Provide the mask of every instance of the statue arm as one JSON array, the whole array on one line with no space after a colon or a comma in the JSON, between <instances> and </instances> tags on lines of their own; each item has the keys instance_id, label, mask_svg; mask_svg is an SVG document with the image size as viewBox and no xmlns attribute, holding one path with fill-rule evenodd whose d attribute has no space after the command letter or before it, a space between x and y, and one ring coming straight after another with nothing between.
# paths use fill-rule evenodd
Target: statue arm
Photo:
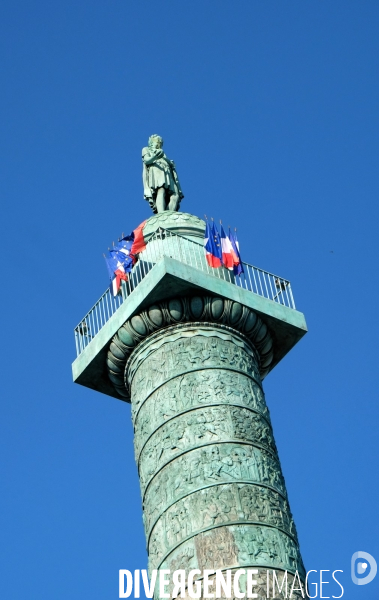
<instances>
[{"instance_id":1,"label":"statue arm","mask_svg":"<svg viewBox=\"0 0 379 600\"><path fill-rule=\"evenodd\" d=\"M175 164L173 160L170 160L164 153L163 157L166 162L167 162L171 169L175 170Z\"/></svg>"},{"instance_id":2,"label":"statue arm","mask_svg":"<svg viewBox=\"0 0 379 600\"><path fill-rule=\"evenodd\" d=\"M144 148L142 152L142 158L143 162L147 165L152 165L155 161L163 156L163 150L160 149L156 151L148 149L149 148Z\"/></svg>"}]
</instances>

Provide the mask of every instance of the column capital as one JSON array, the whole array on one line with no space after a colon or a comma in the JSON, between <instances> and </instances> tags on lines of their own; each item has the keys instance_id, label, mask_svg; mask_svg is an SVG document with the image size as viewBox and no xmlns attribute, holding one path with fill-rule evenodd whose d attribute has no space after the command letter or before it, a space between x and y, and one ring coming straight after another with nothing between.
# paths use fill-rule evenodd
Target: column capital
<instances>
[{"instance_id":1,"label":"column capital","mask_svg":"<svg viewBox=\"0 0 379 600\"><path fill-rule=\"evenodd\" d=\"M148 337L154 335L159 337L161 332L169 333L175 335L176 328L180 337L180 329L184 324L193 323L195 327L206 327L207 323L228 335L234 330L246 340L246 344L255 352L261 378L263 379L270 369L273 358L273 342L272 337L266 325L254 311L239 303L218 296L194 295L195 296L178 297L156 303L135 315L123 324L111 341L107 356L107 364L109 377L117 392L130 402L130 394L125 376L125 372L128 361L133 351Z\"/></svg>"}]
</instances>

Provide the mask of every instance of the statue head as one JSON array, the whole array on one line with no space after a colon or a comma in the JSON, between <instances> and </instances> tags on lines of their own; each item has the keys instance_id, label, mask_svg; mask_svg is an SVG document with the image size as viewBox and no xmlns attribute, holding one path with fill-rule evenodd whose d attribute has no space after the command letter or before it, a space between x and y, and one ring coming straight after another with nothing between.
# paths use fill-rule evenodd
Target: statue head
<instances>
[{"instance_id":1,"label":"statue head","mask_svg":"<svg viewBox=\"0 0 379 600\"><path fill-rule=\"evenodd\" d=\"M149 137L148 143L148 147L151 148L162 148L163 146L163 138L160 136L156 134L153 134L153 135Z\"/></svg>"}]
</instances>

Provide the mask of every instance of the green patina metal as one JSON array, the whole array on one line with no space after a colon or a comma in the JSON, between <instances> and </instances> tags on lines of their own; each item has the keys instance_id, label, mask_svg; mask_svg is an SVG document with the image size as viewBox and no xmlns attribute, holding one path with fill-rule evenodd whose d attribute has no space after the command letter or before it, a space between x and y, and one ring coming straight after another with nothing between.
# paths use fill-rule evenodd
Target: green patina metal
<instances>
[{"instance_id":1,"label":"green patina metal","mask_svg":"<svg viewBox=\"0 0 379 600\"><path fill-rule=\"evenodd\" d=\"M151 217L147 220L144 229L144 239L148 242L159 227L170 230L175 233L196 241L203 243L205 228L205 222L201 219L188 213L172 211L167 210Z\"/></svg>"},{"instance_id":2,"label":"green patina metal","mask_svg":"<svg viewBox=\"0 0 379 600\"><path fill-rule=\"evenodd\" d=\"M178 324L175 336L187 336L183 328L188 326L189 322L198 322L196 327L201 327L201 321L207 321L211 318L216 323L232 325L235 330L243 332L254 345L259 354L260 375L265 376L270 369L274 356L273 342L270 332L260 317L254 312L236 302L232 302L217 296L201 296L195 295L188 298L179 297L154 304L133 317L121 327L111 342L107 356L108 375L120 395L128 399L130 395L128 382L124 376L127 361L136 346L141 347L141 343L147 336L152 344L156 336L151 337L152 333L158 330L158 334L164 325Z\"/></svg>"},{"instance_id":3,"label":"green patina metal","mask_svg":"<svg viewBox=\"0 0 379 600\"><path fill-rule=\"evenodd\" d=\"M142 149L144 197L149 203L154 213L161 213L167 210L178 211L180 206L180 201L184 197L176 170L175 163L166 156L163 150L163 138L155 134L148 139L148 146Z\"/></svg>"},{"instance_id":4,"label":"green patina metal","mask_svg":"<svg viewBox=\"0 0 379 600\"><path fill-rule=\"evenodd\" d=\"M252 309L262 320L274 335L274 356L271 369L282 359L307 331L304 314L276 303L182 263L178 260L164 256L144 278L139 285L72 364L73 378L75 382L110 396L123 399L110 382L106 366L106 357L110 341L124 323L134 315L154 303L173 298L179 294L183 296L205 293L219 296Z\"/></svg>"},{"instance_id":5,"label":"green patina metal","mask_svg":"<svg viewBox=\"0 0 379 600\"><path fill-rule=\"evenodd\" d=\"M113 339L108 355L108 366L112 378L118 361L126 389L130 390L135 438L135 454L140 480L149 557L149 569L201 569L233 570L242 567L259 568L263 583L266 569L287 570L294 575L297 570L302 580L305 574L299 550L296 530L291 513L261 382L261 373L272 355L272 338L267 328L253 311L218 297L193 296L155 305L127 322ZM191 306L198 317L205 315L212 320L190 323ZM160 326L156 333L146 335L148 319ZM223 324L233 321L234 327Z\"/></svg>"},{"instance_id":6,"label":"green patina metal","mask_svg":"<svg viewBox=\"0 0 379 600\"><path fill-rule=\"evenodd\" d=\"M306 327L303 315L180 262L177 257L164 257L154 267L73 364L74 378L78 383L131 402L134 431L135 456L139 474L150 569L186 570L258 568L258 598L266 598L266 570L289 571L289 585L297 571L303 580L305 573L261 381L304 334ZM148 241L159 226L173 230L192 239L203 237L204 222L194 216L167 210L149 219L145 227ZM292 598L302 598L301 591L294 591ZM276 598L285 598L283 591Z\"/></svg>"}]
</instances>

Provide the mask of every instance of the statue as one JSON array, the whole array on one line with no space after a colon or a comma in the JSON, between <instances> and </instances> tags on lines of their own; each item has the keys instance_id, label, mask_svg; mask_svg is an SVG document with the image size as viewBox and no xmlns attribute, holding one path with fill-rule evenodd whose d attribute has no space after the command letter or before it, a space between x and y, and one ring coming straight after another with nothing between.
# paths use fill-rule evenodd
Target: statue
<instances>
[{"instance_id":1,"label":"statue","mask_svg":"<svg viewBox=\"0 0 379 600\"><path fill-rule=\"evenodd\" d=\"M160 213L166 210L178 211L180 206L180 201L184 196L181 189L174 162L167 157L162 149L163 145L163 139L157 135L151 135L148 142L148 147L144 147L142 151L144 197L149 203L154 213Z\"/></svg>"}]
</instances>

